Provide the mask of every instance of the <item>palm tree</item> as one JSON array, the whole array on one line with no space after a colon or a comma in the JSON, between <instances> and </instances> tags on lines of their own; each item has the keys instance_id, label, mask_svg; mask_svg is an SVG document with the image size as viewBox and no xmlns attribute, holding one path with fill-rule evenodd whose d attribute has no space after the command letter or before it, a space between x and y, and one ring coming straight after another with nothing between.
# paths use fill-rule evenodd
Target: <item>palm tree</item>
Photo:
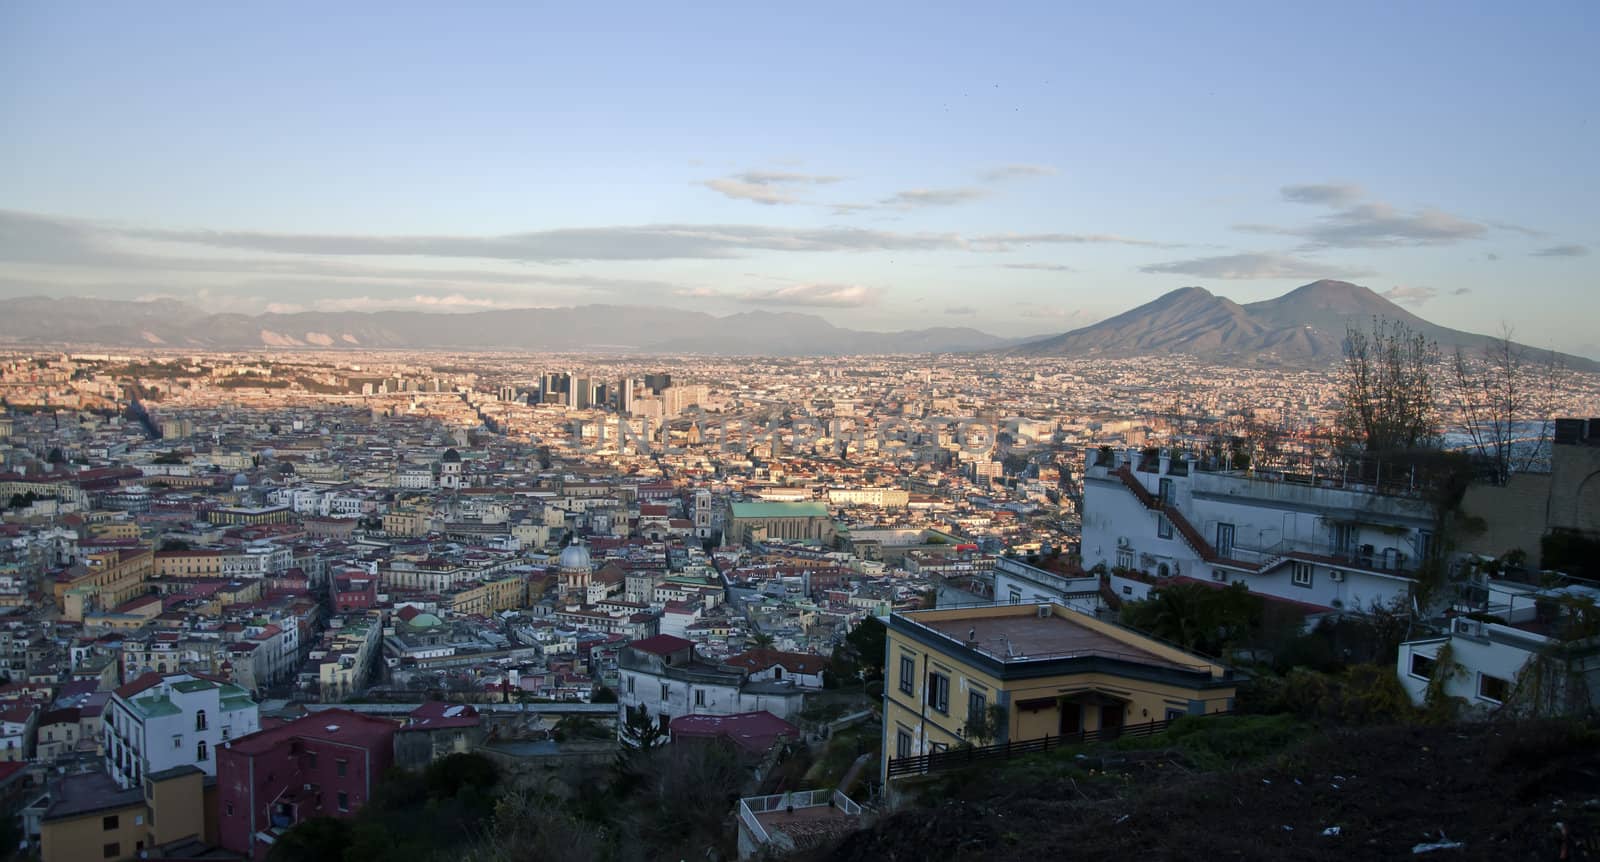
<instances>
[{"instance_id":1,"label":"palm tree","mask_svg":"<svg viewBox=\"0 0 1600 862\"><path fill-rule=\"evenodd\" d=\"M764 633L756 633L751 640L753 647L763 649L769 649L773 647L775 643L775 639L772 635Z\"/></svg>"}]
</instances>

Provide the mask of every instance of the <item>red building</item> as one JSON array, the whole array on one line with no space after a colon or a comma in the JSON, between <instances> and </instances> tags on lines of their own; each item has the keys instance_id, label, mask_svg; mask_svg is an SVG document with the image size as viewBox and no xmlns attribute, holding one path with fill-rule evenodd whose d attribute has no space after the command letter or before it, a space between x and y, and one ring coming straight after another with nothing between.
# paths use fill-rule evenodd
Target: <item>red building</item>
<instances>
[{"instance_id":1,"label":"red building","mask_svg":"<svg viewBox=\"0 0 1600 862\"><path fill-rule=\"evenodd\" d=\"M374 607L377 602L378 578L362 572L351 572L338 575L335 580L334 606L338 613L342 613Z\"/></svg>"},{"instance_id":2,"label":"red building","mask_svg":"<svg viewBox=\"0 0 1600 862\"><path fill-rule=\"evenodd\" d=\"M250 859L264 859L275 839L298 822L320 816L349 817L370 799L383 773L394 763L395 722L337 708L311 714L295 721L233 740L217 752L219 844Z\"/></svg>"}]
</instances>

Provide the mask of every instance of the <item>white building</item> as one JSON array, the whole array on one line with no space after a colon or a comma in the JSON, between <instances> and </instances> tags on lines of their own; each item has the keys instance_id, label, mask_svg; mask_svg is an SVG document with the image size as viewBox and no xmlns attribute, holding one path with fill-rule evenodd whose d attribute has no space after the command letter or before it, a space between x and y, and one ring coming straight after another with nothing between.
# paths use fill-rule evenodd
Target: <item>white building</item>
<instances>
[{"instance_id":1,"label":"white building","mask_svg":"<svg viewBox=\"0 0 1600 862\"><path fill-rule=\"evenodd\" d=\"M1024 602L1055 601L1083 613L1094 614L1102 607L1098 577L1070 578L1029 565L1019 560L1003 557L996 560L994 566L994 601L1015 604Z\"/></svg>"},{"instance_id":2,"label":"white building","mask_svg":"<svg viewBox=\"0 0 1600 862\"><path fill-rule=\"evenodd\" d=\"M1358 610L1408 596L1419 564L1432 550L1433 507L1419 494L1380 492L1370 488L1294 481L1249 471L1206 471L1193 459L1174 463L1168 456L1140 458L1139 453L1089 453L1084 480L1082 559L1086 569L1102 564L1113 570L1112 585L1125 599L1144 599L1152 584L1179 578L1223 583L1242 582L1253 592L1326 610ZM1118 577L1115 569L1143 573L1139 578Z\"/></svg>"},{"instance_id":3,"label":"white building","mask_svg":"<svg viewBox=\"0 0 1600 862\"><path fill-rule=\"evenodd\" d=\"M150 673L116 690L104 709L105 762L108 773L124 788L138 787L146 776L182 765L193 765L209 775L216 775L215 752L218 745L260 730L259 708L246 691L234 685L184 673L164 675Z\"/></svg>"},{"instance_id":4,"label":"white building","mask_svg":"<svg viewBox=\"0 0 1600 862\"><path fill-rule=\"evenodd\" d=\"M1582 585L1543 590L1519 584L1490 582L1485 614L1502 622L1456 617L1444 635L1403 642L1397 658L1397 675L1415 705L1424 705L1430 682L1443 674L1439 689L1444 696L1461 699L1473 711L1493 711L1520 694L1519 711L1534 713L1567 713L1600 707L1600 652L1594 639L1564 644L1555 636L1565 624L1559 602L1564 597L1600 599L1600 590ZM1544 661L1544 673L1523 675L1533 661ZM1448 663L1441 667L1441 657L1448 657ZM1530 688L1518 693L1519 684Z\"/></svg>"},{"instance_id":5,"label":"white building","mask_svg":"<svg viewBox=\"0 0 1600 862\"><path fill-rule=\"evenodd\" d=\"M735 667L705 663L695 655L693 642L676 637L659 635L629 645L619 653L619 722L626 722L628 709L642 706L665 728L672 718L687 715L727 715L764 710L786 720L802 709L805 691L789 681L750 681L745 671Z\"/></svg>"}]
</instances>

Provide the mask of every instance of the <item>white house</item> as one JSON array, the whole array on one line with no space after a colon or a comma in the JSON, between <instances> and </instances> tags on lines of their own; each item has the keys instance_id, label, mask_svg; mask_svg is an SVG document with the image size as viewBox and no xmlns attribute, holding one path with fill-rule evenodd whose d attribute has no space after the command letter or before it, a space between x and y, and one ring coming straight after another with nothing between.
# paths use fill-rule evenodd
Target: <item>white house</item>
<instances>
[{"instance_id":1,"label":"white house","mask_svg":"<svg viewBox=\"0 0 1600 862\"><path fill-rule=\"evenodd\" d=\"M215 749L228 741L260 730L259 707L241 687L185 673L163 675L150 673L117 689L106 705L103 720L107 772L124 788L138 787L146 776L182 765L193 765L209 775L216 775Z\"/></svg>"},{"instance_id":2,"label":"white house","mask_svg":"<svg viewBox=\"0 0 1600 862\"><path fill-rule=\"evenodd\" d=\"M630 644L619 653L619 722L625 722L629 709L643 705L664 729L672 718L687 715L727 715L764 710L782 718L788 718L802 709L805 691L790 680L752 681L743 669L725 665L714 665L699 660L690 641L667 635L659 635Z\"/></svg>"},{"instance_id":3,"label":"white house","mask_svg":"<svg viewBox=\"0 0 1600 862\"><path fill-rule=\"evenodd\" d=\"M1486 613L1504 623L1460 617L1451 620L1446 634L1402 643L1397 660L1397 675L1415 705L1424 705L1429 684L1442 673L1441 693L1464 701L1474 710L1497 710L1516 693L1520 678L1530 662L1543 658L1550 660L1548 677L1541 681L1542 697L1525 691L1531 702L1524 704L1525 711L1538 712L1566 707L1600 706L1600 650L1594 640L1564 644L1555 636L1563 626L1559 602L1563 597L1600 598L1600 589L1581 585L1539 590L1521 585L1490 583ZM1449 663L1441 668L1441 654L1447 655Z\"/></svg>"},{"instance_id":4,"label":"white house","mask_svg":"<svg viewBox=\"0 0 1600 862\"><path fill-rule=\"evenodd\" d=\"M1434 509L1420 494L1388 484L1382 489L1327 480L1313 481L1245 470L1208 471L1194 458L1180 461L1130 452L1089 452L1085 471L1082 537L1082 565L1143 573L1139 579L1112 576L1112 587L1127 599L1143 598L1151 585L1172 578L1224 583L1243 582L1254 592L1324 610L1358 610L1409 596L1419 564L1431 554Z\"/></svg>"},{"instance_id":5,"label":"white house","mask_svg":"<svg viewBox=\"0 0 1600 862\"><path fill-rule=\"evenodd\" d=\"M1080 612L1094 614L1102 605L1098 577L1071 578L1030 565L1019 560L1002 557L994 562L994 601L1015 604L1023 602L1055 601Z\"/></svg>"}]
</instances>

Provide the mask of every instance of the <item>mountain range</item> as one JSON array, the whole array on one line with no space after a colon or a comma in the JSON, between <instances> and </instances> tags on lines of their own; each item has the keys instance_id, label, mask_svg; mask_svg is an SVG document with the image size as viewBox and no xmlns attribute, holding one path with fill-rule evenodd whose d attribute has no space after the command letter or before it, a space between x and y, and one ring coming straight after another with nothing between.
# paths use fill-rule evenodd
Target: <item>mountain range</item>
<instances>
[{"instance_id":1,"label":"mountain range","mask_svg":"<svg viewBox=\"0 0 1600 862\"><path fill-rule=\"evenodd\" d=\"M1482 350L1498 339L1432 324L1368 288L1342 281L1319 280L1276 298L1242 305L1200 287L1183 287L1107 320L1066 333L1025 342L1002 351L1008 355L1123 358L1183 354L1226 365L1328 366L1341 359L1343 342L1350 327L1369 332L1375 317L1401 323L1435 344L1447 356L1460 349L1469 353ZM1583 357L1555 353L1569 369L1600 372L1600 363ZM1541 348L1528 348L1543 356L1551 353Z\"/></svg>"},{"instance_id":2,"label":"mountain range","mask_svg":"<svg viewBox=\"0 0 1600 862\"><path fill-rule=\"evenodd\" d=\"M0 342L215 349L288 348L512 349L547 352L587 351L743 355L841 355L883 353L940 353L981 351L1009 346L1018 342L960 326L876 333L837 327L818 316L804 313L755 311L720 317L702 312L659 307L596 305L558 308L530 308L461 313L407 311L210 314L173 299L135 302L74 298L27 297L0 301Z\"/></svg>"},{"instance_id":3,"label":"mountain range","mask_svg":"<svg viewBox=\"0 0 1600 862\"><path fill-rule=\"evenodd\" d=\"M176 300L130 301L35 297L0 300L0 342L212 349L306 348L361 348L620 352L772 356L986 352L1002 355L1124 358L1148 356L1187 355L1220 364L1325 367L1339 360L1348 326L1368 330L1374 317L1403 323L1449 352L1481 350L1495 339L1432 324L1363 286L1323 279L1273 299L1243 305L1199 287L1180 288L1136 308L1090 326L1043 338L1007 339L964 326L878 332L837 327L816 314L755 311L724 316L662 307L595 305L456 313L409 311L266 313L254 315L207 312ZM1570 369L1600 372L1600 364L1588 358L1558 354Z\"/></svg>"}]
</instances>

